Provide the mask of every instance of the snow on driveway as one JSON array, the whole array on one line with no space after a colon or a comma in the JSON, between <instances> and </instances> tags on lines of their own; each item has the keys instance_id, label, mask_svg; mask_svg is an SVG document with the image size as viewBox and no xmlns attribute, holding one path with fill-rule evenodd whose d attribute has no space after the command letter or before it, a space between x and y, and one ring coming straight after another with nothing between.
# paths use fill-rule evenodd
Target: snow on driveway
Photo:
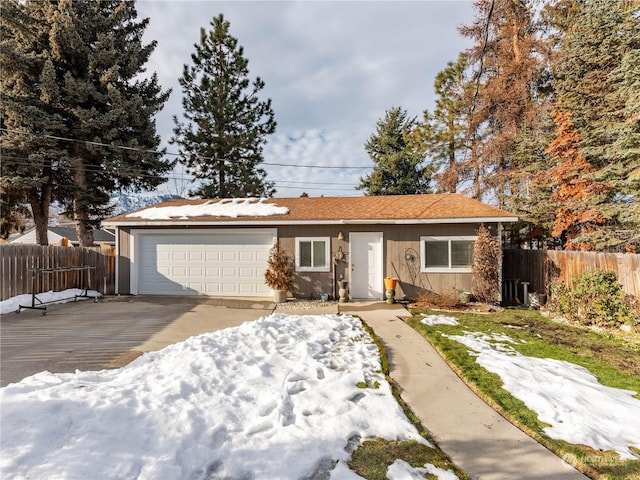
<instances>
[{"instance_id":1,"label":"snow on driveway","mask_svg":"<svg viewBox=\"0 0 640 480\"><path fill-rule=\"evenodd\" d=\"M423 440L398 406L381 371L378 349L357 319L349 316L295 316L276 314L241 326L191 338L157 352L148 353L122 369L70 374L41 373L0 389L0 411L2 428L0 474L1 478L136 479L180 478L185 479L299 479L330 471L332 480L360 478L345 466L355 444L368 437Z\"/></svg>"}]
</instances>

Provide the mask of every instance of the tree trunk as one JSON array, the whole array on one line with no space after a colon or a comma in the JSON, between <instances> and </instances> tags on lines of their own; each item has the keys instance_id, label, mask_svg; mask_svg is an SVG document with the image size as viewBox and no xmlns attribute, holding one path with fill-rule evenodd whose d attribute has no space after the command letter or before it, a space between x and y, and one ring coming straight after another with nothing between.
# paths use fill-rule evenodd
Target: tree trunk
<instances>
[{"instance_id":1,"label":"tree trunk","mask_svg":"<svg viewBox=\"0 0 640 480\"><path fill-rule=\"evenodd\" d=\"M79 159L74 170L74 182L76 186L74 190L72 207L73 209L73 218L78 239L79 245L83 247L90 247L94 245L93 231L89 225L89 218L83 196L84 198L87 187L86 169L82 159Z\"/></svg>"},{"instance_id":2,"label":"tree trunk","mask_svg":"<svg viewBox=\"0 0 640 480\"><path fill-rule=\"evenodd\" d=\"M36 238L36 243L45 246L49 244L48 239L49 208L51 201L51 193L52 189L50 183L43 185L40 190L34 188L29 194L29 201L35 226Z\"/></svg>"},{"instance_id":3,"label":"tree trunk","mask_svg":"<svg viewBox=\"0 0 640 480\"><path fill-rule=\"evenodd\" d=\"M226 198L227 195L226 190L225 179L224 162L225 161L221 160L218 162L219 184L219 198Z\"/></svg>"}]
</instances>

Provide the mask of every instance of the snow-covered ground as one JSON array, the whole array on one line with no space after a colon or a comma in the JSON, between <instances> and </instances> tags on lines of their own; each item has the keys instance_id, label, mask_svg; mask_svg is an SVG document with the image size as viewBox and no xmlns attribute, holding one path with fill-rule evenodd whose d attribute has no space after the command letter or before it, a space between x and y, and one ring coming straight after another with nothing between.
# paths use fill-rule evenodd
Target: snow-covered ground
<instances>
[{"instance_id":1,"label":"snow-covered ground","mask_svg":"<svg viewBox=\"0 0 640 480\"><path fill-rule=\"evenodd\" d=\"M453 317L442 315L428 315L423 313L422 316L421 323L427 325L432 326L440 324L445 325L450 325L455 326L460 324L457 319Z\"/></svg>"},{"instance_id":2,"label":"snow-covered ground","mask_svg":"<svg viewBox=\"0 0 640 480\"><path fill-rule=\"evenodd\" d=\"M346 466L354 447L365 438L414 439L426 444L398 406L382 373L377 348L356 318L336 315L296 316L276 314L241 326L195 337L157 352L147 353L123 369L67 374L40 373L0 390L1 446L0 477L9 479L46 478L83 479L282 479L327 478L321 474L330 472L330 478L344 480L360 478ZM390 479L414 478L400 472L388 474ZM444 479L454 478L448 472L433 470Z\"/></svg>"},{"instance_id":3,"label":"snow-covered ground","mask_svg":"<svg viewBox=\"0 0 640 480\"><path fill-rule=\"evenodd\" d=\"M35 307L43 304L63 303L77 300L75 296L86 295L93 298L101 296L99 292L93 290L73 289L69 289L58 292L51 291L36 294ZM22 306L32 306L33 299L31 294L22 294L0 302L0 314L5 314L15 312Z\"/></svg>"},{"instance_id":4,"label":"snow-covered ground","mask_svg":"<svg viewBox=\"0 0 640 480\"><path fill-rule=\"evenodd\" d=\"M612 450L618 453L622 459L639 459L628 447L633 446L640 449L640 400L634 398L636 392L608 387L600 384L597 378L585 368L568 362L545 358L535 358L522 355L513 348L514 340L503 334L488 334L467 332L463 335L447 336L465 345L475 353L478 364L501 377L504 388L538 414L540 420L550 425L543 430L552 438L564 440L571 443L588 445L597 450Z\"/></svg>"}]
</instances>

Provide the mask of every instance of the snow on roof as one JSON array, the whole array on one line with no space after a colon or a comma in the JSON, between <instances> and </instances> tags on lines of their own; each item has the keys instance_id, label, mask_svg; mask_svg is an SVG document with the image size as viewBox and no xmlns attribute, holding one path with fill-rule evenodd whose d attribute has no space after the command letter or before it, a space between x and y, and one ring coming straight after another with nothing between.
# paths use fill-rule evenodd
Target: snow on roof
<instances>
[{"instance_id":1,"label":"snow on roof","mask_svg":"<svg viewBox=\"0 0 640 480\"><path fill-rule=\"evenodd\" d=\"M199 204L192 204L152 207L125 215L128 217L134 217L152 220L168 220L173 218L186 219L192 217L202 217L207 216L236 218L242 216L262 216L283 215L289 212L288 208L279 206L272 203L265 203L266 198L237 198L233 199L212 200Z\"/></svg>"}]
</instances>

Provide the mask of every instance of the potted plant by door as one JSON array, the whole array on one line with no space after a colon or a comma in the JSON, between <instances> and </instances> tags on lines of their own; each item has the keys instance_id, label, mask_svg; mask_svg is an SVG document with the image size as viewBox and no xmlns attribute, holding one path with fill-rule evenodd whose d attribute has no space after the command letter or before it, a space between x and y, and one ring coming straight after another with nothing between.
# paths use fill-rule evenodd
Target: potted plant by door
<instances>
[{"instance_id":1,"label":"potted plant by door","mask_svg":"<svg viewBox=\"0 0 640 480\"><path fill-rule=\"evenodd\" d=\"M396 278L389 277L385 277L384 280L385 289L388 290L395 290L397 285L398 279Z\"/></svg>"},{"instance_id":2,"label":"potted plant by door","mask_svg":"<svg viewBox=\"0 0 640 480\"><path fill-rule=\"evenodd\" d=\"M268 261L268 266L265 275L266 284L274 291L274 300L278 303L286 302L288 293L293 289L293 282L294 270L292 262L290 258L285 252L281 250L280 246L276 243L271 250Z\"/></svg>"}]
</instances>

